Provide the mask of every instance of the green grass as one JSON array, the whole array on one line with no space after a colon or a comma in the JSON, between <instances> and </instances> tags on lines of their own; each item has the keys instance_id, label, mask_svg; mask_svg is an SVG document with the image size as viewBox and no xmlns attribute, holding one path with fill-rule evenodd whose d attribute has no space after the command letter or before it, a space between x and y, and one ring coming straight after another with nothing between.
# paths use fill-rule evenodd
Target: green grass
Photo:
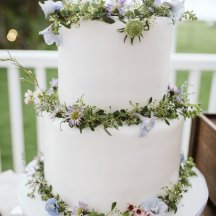
<instances>
[{"instance_id":1,"label":"green grass","mask_svg":"<svg viewBox=\"0 0 216 216\"><path fill-rule=\"evenodd\" d=\"M207 26L207 25L201 22L194 23L183 23L178 26L177 48L177 52L196 53L216 53L216 27ZM2 157L2 161L3 170L13 168L12 155L11 138L10 129L9 106L7 84L7 75L6 70L0 69L0 146ZM24 124L23 124L25 135L25 153L27 162L33 158L37 151L36 128L36 123L35 112L32 106L25 106L23 103ZM212 72L208 71L203 73L201 77L201 85L199 94L199 98L202 104L203 109L207 111L208 105L208 101L211 84ZM188 77L187 71L182 72L177 72L177 85L179 85L186 81ZM57 76L56 70L50 69L47 70L48 80L52 78ZM22 82L22 93L24 93L27 89L32 88L27 84Z\"/></svg>"},{"instance_id":2,"label":"green grass","mask_svg":"<svg viewBox=\"0 0 216 216\"><path fill-rule=\"evenodd\" d=\"M177 52L192 53L212 53L210 54L216 53L216 26L210 26L202 22L195 22L197 23L191 22L183 22L185 23L180 23L177 30Z\"/></svg>"},{"instance_id":3,"label":"green grass","mask_svg":"<svg viewBox=\"0 0 216 216\"><path fill-rule=\"evenodd\" d=\"M1 150L2 164L4 170L12 168L12 159L11 154L12 156L11 139L10 126L9 107L7 83L7 75L6 70L3 70L3 68L0 72L0 148Z\"/></svg>"}]
</instances>

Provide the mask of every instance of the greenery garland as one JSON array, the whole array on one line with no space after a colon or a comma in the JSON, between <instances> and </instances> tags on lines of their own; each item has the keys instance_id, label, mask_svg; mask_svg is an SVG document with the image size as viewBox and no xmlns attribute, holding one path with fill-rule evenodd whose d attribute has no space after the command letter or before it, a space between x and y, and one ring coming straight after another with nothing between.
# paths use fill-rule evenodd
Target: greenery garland
<instances>
[{"instance_id":1,"label":"greenery garland","mask_svg":"<svg viewBox=\"0 0 216 216\"><path fill-rule=\"evenodd\" d=\"M170 125L170 120L177 119L181 116L185 118L193 118L199 115L201 111L200 105L190 103L187 91L187 85L183 85L182 88L178 88L176 89L169 87L167 92L160 101L155 100L151 97L146 105L142 106L138 103L130 102L131 109L112 110L111 105L106 110L93 106L85 104L83 98L78 99L74 104L69 106L64 104L61 104L58 98L58 89L57 80L52 80L50 89L44 90L41 89L33 72L25 68L18 63L16 59L11 57L0 61L10 61L18 67L22 71L24 75L22 78L23 81L33 84L37 89L35 92L27 91L25 95L25 100L26 104L33 103L38 114L45 112L49 113L52 118L59 118L62 123L67 123L70 127L79 129L81 133L86 128L90 128L93 132L98 127L103 128L107 134L111 135L108 129L113 128L117 129L124 125L130 126L140 124L140 128L145 132L149 132L154 125L155 118L163 120L166 124ZM140 134L144 134L141 130Z\"/></svg>"},{"instance_id":2,"label":"greenery garland","mask_svg":"<svg viewBox=\"0 0 216 216\"><path fill-rule=\"evenodd\" d=\"M166 1L162 3L158 0L152 0L132 1L131 5L127 5L126 0L116 0L108 2L103 0L85 1L76 1L64 0L60 1L51 3L45 0L44 4L40 3L41 6L45 14L46 19L51 23L49 30L49 32L52 31L54 35L59 35L59 29L63 26L69 28L73 25L77 27L80 26L81 21L86 20L99 20L109 24L113 24L117 20L121 21L125 26L117 31L121 32L125 34L124 42L128 38L130 38L132 45L135 38L139 38L139 41L143 36L143 32L148 31L153 24L156 17L169 17L173 23L177 22L180 20L196 20L197 18L193 11L184 11L184 3L178 0L173 1L173 4ZM54 39L57 45L60 45L59 39ZM44 35L44 31L40 33Z\"/></svg>"},{"instance_id":3,"label":"greenery garland","mask_svg":"<svg viewBox=\"0 0 216 216\"><path fill-rule=\"evenodd\" d=\"M40 195L42 200L48 203L52 200L55 200L55 206L59 213L63 213L63 215L68 216L72 215L73 211L61 198L58 194L54 193L51 185L49 185L45 178L44 173L44 164L43 159L41 156L27 166L26 170L26 174L28 178L27 185L31 191L27 194L31 198L35 198L35 195L38 194ZM188 189L191 185L189 181L189 177L196 176L196 174L193 169L195 165L191 157L185 161L180 164L179 175L179 181L175 184L170 185L163 188L163 193L157 197L168 206L168 211L172 211L177 212L177 207L183 195ZM100 213L95 210L83 209L76 209L79 214L74 215L81 216L106 216L111 215L115 213L120 216L127 216L131 215L129 211L129 207L123 212L117 209L117 203L113 201L112 205L111 210L108 214ZM131 206L136 207L132 203Z\"/></svg>"}]
</instances>

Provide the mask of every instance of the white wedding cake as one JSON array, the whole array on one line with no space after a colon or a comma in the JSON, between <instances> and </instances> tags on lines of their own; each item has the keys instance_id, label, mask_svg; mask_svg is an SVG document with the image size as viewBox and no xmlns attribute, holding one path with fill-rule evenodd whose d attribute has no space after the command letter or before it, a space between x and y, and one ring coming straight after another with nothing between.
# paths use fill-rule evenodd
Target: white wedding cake
<instances>
[{"instance_id":1,"label":"white wedding cake","mask_svg":"<svg viewBox=\"0 0 216 216\"><path fill-rule=\"evenodd\" d=\"M58 92L60 102L66 110L66 118L57 118L58 111L50 121L47 114L44 115L46 136L44 140L44 173L40 176L47 181L44 184L39 177L40 186L36 189L40 192L31 200L27 195L29 188L23 185L29 182L28 175L24 179L21 186L20 203L27 215L34 216L57 215L61 213L65 215L92 215L97 212L109 212L113 202L112 214L117 214L128 206L127 215L165 215L168 207L158 198L154 201L161 205L155 209L141 209L141 203L159 195L164 187L178 182L179 178L180 148L183 122L181 117L177 119L174 117L167 121L166 117L162 118L157 117L165 115L165 111L155 108L156 112L144 117L138 111L133 113L137 120L134 124L131 115L127 119L121 120L130 123L119 124L118 129L106 126L106 121L100 126L87 128L88 123L87 119L82 129L78 130L86 114L83 107L79 107L82 112L79 120L78 117L80 113L71 111L78 107L67 106L75 103L79 97L83 98L88 106L97 107L106 111L125 110L130 109L130 101L144 108L148 103L148 110L153 110L154 106L162 106L169 84L169 67L173 28L173 20L166 16L162 17L154 17L149 21L150 27L143 34L140 43L136 34L125 35L133 39L123 41L123 35L115 30L124 28L125 23L114 18L115 23L108 24L96 19L92 21L88 20L80 21L80 28L66 28L62 26L59 30L59 35L54 35L55 39L50 39L50 29L42 33L47 43L55 42L59 45ZM55 11L62 11L63 3L48 0L46 4L55 5ZM29 170L39 169L30 163ZM87 203L91 213L86 210L83 203ZM124 3L118 1L118 13L120 13L120 5ZM46 13L47 11L45 3L41 6ZM138 110L137 105L132 104L134 110ZM74 212L74 208L80 210L80 214ZM169 88L170 92L177 94L173 89ZM104 128L108 130L110 135L104 132ZM119 210L115 210L115 201ZM61 203L60 198L64 201L67 205ZM42 92L36 95L43 97ZM139 137L139 129L143 133ZM73 119L76 113L77 121ZM141 124L136 123L140 118ZM137 206L135 211L131 207ZM46 189L46 184L51 186ZM30 92L26 96L30 98Z\"/></svg>"},{"instance_id":2,"label":"white wedding cake","mask_svg":"<svg viewBox=\"0 0 216 216\"><path fill-rule=\"evenodd\" d=\"M49 131L44 155L45 159L45 175L48 181L67 203L79 203L80 200L101 211L108 211L112 202L116 200L122 208L128 203L138 203L157 194L160 189L171 182L176 182L178 178L179 161L182 126L182 120L173 120L170 127L160 120L157 120L151 132L146 137L138 137L139 126L126 126L110 131L112 136L107 135L100 127L93 132L87 128L81 135L79 130L70 129L67 125L62 125L62 130L59 130L59 124L55 125L51 121L48 127ZM128 106L130 100L145 104L149 100L149 93L159 100L166 93L169 82L169 73L168 73L170 49L172 41L172 32L173 26L167 18L160 18L150 31L146 33L141 43L136 43L132 47L130 43L124 44L120 34L115 35L116 31L116 25L109 25L96 21L83 23L79 29L62 29L62 44L59 48L59 93L60 101L72 104L83 94L86 102L106 109L108 104L117 109Z\"/></svg>"}]
</instances>

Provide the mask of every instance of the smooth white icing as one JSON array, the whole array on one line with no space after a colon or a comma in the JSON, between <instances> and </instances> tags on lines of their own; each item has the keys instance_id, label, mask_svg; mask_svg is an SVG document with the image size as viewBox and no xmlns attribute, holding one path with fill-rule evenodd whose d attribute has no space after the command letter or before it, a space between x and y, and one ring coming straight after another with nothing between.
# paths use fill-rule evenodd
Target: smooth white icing
<instances>
[{"instance_id":1,"label":"smooth white icing","mask_svg":"<svg viewBox=\"0 0 216 216\"><path fill-rule=\"evenodd\" d=\"M178 205L178 210L176 213L170 212L164 215L165 216L201 216L206 205L208 198L208 190L206 182L202 174L196 169L195 170L197 174L196 178L195 176L190 178L190 182L192 186L185 194L184 192L182 199ZM21 180L19 191L19 196L20 204L24 212L25 216L48 216L48 214L45 209L45 203L47 202L42 201L39 195L36 195L36 198L34 199L27 197L28 191L29 193L29 189L30 188L26 187L27 180L25 175L23 175L22 182Z\"/></svg>"},{"instance_id":2,"label":"smooth white icing","mask_svg":"<svg viewBox=\"0 0 216 216\"><path fill-rule=\"evenodd\" d=\"M161 99L167 88L169 81L169 69L168 71L170 51L172 40L173 25L169 18L161 17L156 19L154 24L149 31L144 32L141 43L136 39L132 47L129 40L123 43L125 35L117 32L117 29L124 27L123 23L118 21L114 24L108 24L98 21L90 21L82 22L80 28L72 28L70 29L62 28L61 32L62 44L59 49L59 55L58 59L59 63L59 91L60 101L68 104L72 104L83 95L87 104L95 105L101 107L106 108L110 105L114 108L121 108L128 107L129 101L138 102L144 105L150 97Z\"/></svg>"},{"instance_id":3,"label":"smooth white icing","mask_svg":"<svg viewBox=\"0 0 216 216\"><path fill-rule=\"evenodd\" d=\"M171 121L171 127L158 120L153 130L145 137L139 137L139 126L120 127L118 131L114 129L110 130L113 136L109 136L100 128L93 132L86 128L81 135L78 129L72 129L63 123L61 132L58 122L46 121L46 142L44 147L45 163L45 176L56 192L71 206L77 205L81 201L88 203L89 207L99 211L109 211L111 203L116 201L122 210L127 203L138 204L148 198L158 194L161 188L171 182L176 182L178 178L179 158L182 129L182 120ZM128 40L123 44L124 35L116 31L124 25L120 22L111 25L96 21L82 22L80 28L62 29L61 34L63 43L59 49L59 93L60 101L70 105L84 94L85 102L99 107L106 108L110 105L114 108L127 108L130 100L144 105L150 97L160 99L167 90L169 76L168 72L170 48L172 41L172 32L173 28L168 18L157 18L156 23L149 31L144 33L144 37L141 42L135 41L133 47Z\"/></svg>"},{"instance_id":4,"label":"smooth white icing","mask_svg":"<svg viewBox=\"0 0 216 216\"><path fill-rule=\"evenodd\" d=\"M71 129L65 124L61 124L62 130L61 132L59 123L55 122L55 126L51 120L47 125L47 142L44 153L45 159L45 175L49 183L52 185L55 192L59 193L64 200L71 205L75 205L82 201L89 204L89 206L101 211L108 211L112 202L117 201L121 209L124 208L126 203L139 203L149 197L156 195L164 185L174 182L178 179L179 157L182 129L182 121L178 120L171 121L171 126L169 126L157 119L155 126L146 137L138 137L139 130L139 126L121 127L117 130L111 129L112 136L107 135L103 129L97 129L93 132L86 128L81 135L78 129Z\"/></svg>"}]
</instances>

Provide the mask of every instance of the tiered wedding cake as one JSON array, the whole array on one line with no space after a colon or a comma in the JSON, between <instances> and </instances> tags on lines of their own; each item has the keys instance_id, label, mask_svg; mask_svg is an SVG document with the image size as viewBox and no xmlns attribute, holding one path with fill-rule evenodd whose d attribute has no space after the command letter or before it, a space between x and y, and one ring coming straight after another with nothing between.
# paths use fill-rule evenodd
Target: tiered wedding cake
<instances>
[{"instance_id":1,"label":"tiered wedding cake","mask_svg":"<svg viewBox=\"0 0 216 216\"><path fill-rule=\"evenodd\" d=\"M30 216L47 215L58 215L60 211L69 216L70 209L74 215L98 215L102 212L109 212L111 204L113 203L111 214L118 214L125 209L124 215L163 215L170 206L166 205L163 199L154 198L154 204L147 209L148 204L140 204L162 193L162 187L177 183L179 176L180 148L182 129L182 121L177 114L173 115L171 106L166 107L166 102L173 107L179 106L185 106L180 90L175 90L169 87L169 60L172 41L173 23L175 19L175 9L179 12L182 8L175 7L178 2L163 4L167 16L161 17L151 16L151 19L142 19L140 14L127 22L135 21L131 31L129 24L125 28L125 23L114 18L115 23L109 24L96 20L91 21L87 20L81 21L80 28L57 28L54 15L65 8L68 13L73 10L68 7L72 2L54 2L50 0L41 5L47 16L53 13L54 24L51 26L53 31L59 30L59 35L51 32L50 27L42 32L47 43L56 42L59 46L59 71L58 75L59 83L59 100L62 105L52 109L52 120L48 120L46 113L46 132L44 156L44 163L39 160L36 165L30 164L28 168L27 177L31 174L35 179L34 171L36 170L42 177L34 184L40 184L36 189L41 196L37 195L34 200L26 196L29 187L21 186L22 194L19 199L23 208ZM89 106L94 110L98 106L97 114L107 112L101 125L96 118L92 113L91 121L97 122L97 127L90 124L89 119L85 120ZM36 93L39 101L35 101L35 95L29 91L26 95L26 103L33 101L37 108L42 108L44 93ZM117 126L112 122L117 118L116 109L120 113L125 113L133 106L133 115L125 114L121 119L123 126L119 121ZM120 12L120 6L125 2L119 1L117 6L110 11L114 14ZM147 1L151 3L158 11L162 7L159 2ZM31 179L24 177L23 185L28 182L30 186L34 186ZM127 35L123 43L123 34L116 32L117 28ZM138 32L140 23L145 22L141 33ZM52 83L52 90L56 91L57 85ZM49 98L52 93L47 91L45 96ZM43 165L44 164L44 175L40 169ZM88 207L84 205L80 201L87 203ZM119 206L117 211L114 202ZM170 113L170 119L165 112ZM106 128L106 121L110 123ZM166 9L170 12L168 17ZM83 99L88 106L83 104ZM184 114L183 107L180 111ZM106 8L111 6L107 3ZM113 17L107 15L108 19ZM129 101L135 104L130 105ZM67 106L74 103L74 106ZM109 126L113 123L114 127ZM148 29L144 29L147 25Z\"/></svg>"}]
</instances>

